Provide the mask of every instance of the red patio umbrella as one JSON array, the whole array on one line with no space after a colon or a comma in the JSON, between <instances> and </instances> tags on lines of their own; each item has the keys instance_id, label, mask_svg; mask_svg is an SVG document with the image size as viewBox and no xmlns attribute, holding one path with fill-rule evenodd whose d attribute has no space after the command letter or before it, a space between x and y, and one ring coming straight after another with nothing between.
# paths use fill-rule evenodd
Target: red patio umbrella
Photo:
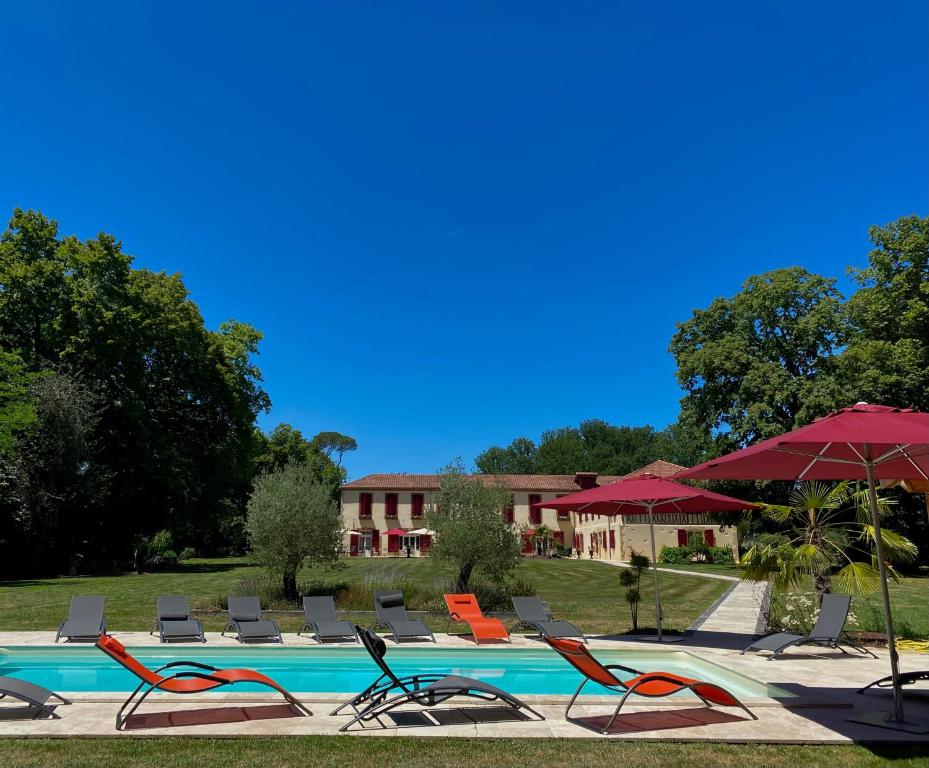
<instances>
[{"instance_id":1,"label":"red patio umbrella","mask_svg":"<svg viewBox=\"0 0 929 768\"><path fill-rule=\"evenodd\" d=\"M895 641L876 492L877 479L929 480L929 414L896 407L859 403L817 420L808 425L678 473L676 478L778 480L867 480L877 561L880 577L884 620L890 655L894 700L892 713L865 721L874 724L922 733L929 732L929 725L904 720L902 687L899 678L899 662Z\"/></svg>"},{"instance_id":2,"label":"red patio umbrella","mask_svg":"<svg viewBox=\"0 0 929 768\"><path fill-rule=\"evenodd\" d=\"M691 513L737 511L758 508L758 505L645 473L638 476L531 505L531 507L590 513L607 516L648 514L655 595L655 605L658 640L662 639L661 617L653 513Z\"/></svg>"}]
</instances>

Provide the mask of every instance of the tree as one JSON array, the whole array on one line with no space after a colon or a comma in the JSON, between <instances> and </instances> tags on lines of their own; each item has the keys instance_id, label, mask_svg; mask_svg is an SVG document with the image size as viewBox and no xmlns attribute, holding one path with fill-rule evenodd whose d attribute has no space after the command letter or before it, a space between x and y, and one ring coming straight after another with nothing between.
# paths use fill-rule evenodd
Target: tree
<instances>
[{"instance_id":1,"label":"tree","mask_svg":"<svg viewBox=\"0 0 929 768\"><path fill-rule=\"evenodd\" d=\"M511 500L511 491L500 485L486 483L481 479L467 476L459 459L441 470L437 495L427 514L427 526L436 532L431 554L433 558L454 568L456 575L455 589L459 592L468 592L469 583L475 569L491 580L501 580L517 566L520 556L520 534L504 520L503 513Z\"/></svg>"},{"instance_id":2,"label":"tree","mask_svg":"<svg viewBox=\"0 0 929 768\"><path fill-rule=\"evenodd\" d=\"M357 449L357 441L351 437L337 432L330 431L317 433L312 440L312 446L331 459L333 453L337 454L338 458L336 463L341 466L342 459L344 452L353 451Z\"/></svg>"},{"instance_id":3,"label":"tree","mask_svg":"<svg viewBox=\"0 0 929 768\"><path fill-rule=\"evenodd\" d=\"M336 562L343 532L338 506L332 497L331 488L320 482L314 469L306 465L291 463L260 476L255 482L254 489L248 502L246 528L254 557L269 573L281 578L284 596L292 601L298 597L296 579L298 570L307 562L330 564Z\"/></svg>"},{"instance_id":4,"label":"tree","mask_svg":"<svg viewBox=\"0 0 929 768\"><path fill-rule=\"evenodd\" d=\"M475 462L478 472L484 474L536 474L537 449L533 441L525 437L517 437L505 448L493 446L477 456Z\"/></svg>"},{"instance_id":5,"label":"tree","mask_svg":"<svg viewBox=\"0 0 929 768\"><path fill-rule=\"evenodd\" d=\"M632 550L630 556L629 567L621 569L619 573L620 584L625 588L625 600L630 606L632 626L632 631L636 631L638 627L638 609L641 598L640 583L642 574L649 569L651 562L649 558Z\"/></svg>"},{"instance_id":6,"label":"tree","mask_svg":"<svg viewBox=\"0 0 929 768\"><path fill-rule=\"evenodd\" d=\"M762 513L777 524L789 526L784 536L766 539L752 547L743 558L744 578L755 580L773 579L775 586L783 590L799 585L806 576L813 575L817 597L830 592L834 582L843 593L868 594L878 589L880 577L871 552L875 539L866 491L845 480L833 486L820 482L805 482L794 485L788 505L766 505ZM917 556L916 547L909 540L882 526L882 541L886 557L909 562ZM883 518L889 516L892 506L888 499L880 498L879 510ZM859 560L855 556L867 556L867 562Z\"/></svg>"},{"instance_id":7,"label":"tree","mask_svg":"<svg viewBox=\"0 0 929 768\"><path fill-rule=\"evenodd\" d=\"M17 354L0 349L0 456L8 455L16 445L17 437L37 421L35 406L30 395L31 386L36 377L25 370L22 360Z\"/></svg>"},{"instance_id":8,"label":"tree","mask_svg":"<svg viewBox=\"0 0 929 768\"><path fill-rule=\"evenodd\" d=\"M681 419L718 438L718 450L729 450L788 431L832 410L843 401L843 391L836 377L836 355L846 338L841 294L836 289L834 280L811 273L800 267L790 267L747 278L740 292L731 298L716 298L706 310L695 310L691 319L679 325L669 347L677 362L677 379L686 393L681 402Z\"/></svg>"},{"instance_id":9,"label":"tree","mask_svg":"<svg viewBox=\"0 0 929 768\"><path fill-rule=\"evenodd\" d=\"M339 486L345 481L345 470L336 464L313 443L305 439L300 431L289 424L280 423L266 436L259 432L257 437L259 444L258 454L255 461L258 472L265 472L275 469L280 469L290 464L304 464L312 470L317 480L331 489L334 498L337 497Z\"/></svg>"},{"instance_id":10,"label":"tree","mask_svg":"<svg viewBox=\"0 0 929 768\"><path fill-rule=\"evenodd\" d=\"M849 270L860 286L847 303L851 338L846 349L839 359L842 378L852 401L861 400L929 410L929 219L913 215L901 218L883 227L871 227L870 238L875 247L869 254L867 268Z\"/></svg>"}]
</instances>

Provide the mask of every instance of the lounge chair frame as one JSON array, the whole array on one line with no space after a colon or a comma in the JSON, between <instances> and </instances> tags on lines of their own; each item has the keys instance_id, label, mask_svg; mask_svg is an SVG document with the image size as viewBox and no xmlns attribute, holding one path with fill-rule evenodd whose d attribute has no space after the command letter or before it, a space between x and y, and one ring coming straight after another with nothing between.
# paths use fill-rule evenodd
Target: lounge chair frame
<instances>
[{"instance_id":1,"label":"lounge chair frame","mask_svg":"<svg viewBox=\"0 0 929 768\"><path fill-rule=\"evenodd\" d=\"M597 730L603 735L607 735L626 702L633 694L649 698L661 698L687 689L711 709L715 705L739 707L755 721L759 718L732 694L716 684L682 677L662 672L645 672L619 664L603 664L594 657L582 642L564 638L545 638L545 642L580 672L584 678L570 700L565 710L565 720L592 730ZM587 682L594 682L607 689L623 695L604 726L598 729L593 728L579 718L572 718L569 713ZM571 657L576 654L583 657L585 661L596 666L602 672L603 680L594 679ZM631 685L612 674L614 670L623 671L636 676ZM660 692L649 692L649 687L656 683L665 684L659 688Z\"/></svg>"},{"instance_id":2,"label":"lounge chair frame","mask_svg":"<svg viewBox=\"0 0 929 768\"><path fill-rule=\"evenodd\" d=\"M173 641L192 640L203 643L207 642L202 622L198 619L192 618L189 608L189 599L185 596L159 596L156 601L156 617L150 635L158 631L161 644ZM184 619L164 618L162 611L163 606L168 606L171 601L178 601L178 606L183 599L186 610ZM180 621L190 622L197 625L197 630L192 633L177 633L171 631L171 623ZM169 609L169 614L179 616L182 612L178 609L174 614L173 609Z\"/></svg>"},{"instance_id":3,"label":"lounge chair frame","mask_svg":"<svg viewBox=\"0 0 929 768\"><path fill-rule=\"evenodd\" d=\"M323 640L350 640L360 644L356 626L345 620L338 619L334 606L334 600L331 596L327 596L329 602L324 602L326 597L304 597L303 602L305 623L297 633L298 637L305 631L311 631L317 643L323 644ZM347 625L352 630L344 633L327 632L323 629L326 623L336 625ZM313 610L328 611L331 606L332 621L324 623L318 620L318 614L314 619Z\"/></svg>"},{"instance_id":4,"label":"lounge chair frame","mask_svg":"<svg viewBox=\"0 0 929 768\"><path fill-rule=\"evenodd\" d=\"M449 630L452 622L468 625L471 630L471 636L476 644L480 644L482 640L504 640L511 643L512 639L502 622L493 617L486 616L481 609L475 595L471 593L448 593L442 596L449 611L444 634L450 634ZM506 636L492 635L480 636L474 625L482 623L493 626L499 626ZM456 598L470 598L468 604L475 609L473 615L463 614L454 608L452 601ZM466 636L463 632L460 636Z\"/></svg>"},{"instance_id":5,"label":"lounge chair frame","mask_svg":"<svg viewBox=\"0 0 929 768\"><path fill-rule=\"evenodd\" d=\"M848 656L848 652L843 646L852 648L862 654L877 658L875 654L865 647L849 638L844 630L851 602L851 596L847 595L828 594L823 596L823 602L816 624L808 635L798 635L791 633L773 633L754 640L751 644L741 651L741 656L750 651L771 651L771 655L767 657L768 662L775 659L789 648L804 645L811 645L838 650ZM831 632L822 629L821 624L830 624L840 628ZM769 641L775 640L779 637L783 638L778 644L772 645ZM836 619L841 615L841 623Z\"/></svg>"},{"instance_id":6,"label":"lounge chair frame","mask_svg":"<svg viewBox=\"0 0 929 768\"><path fill-rule=\"evenodd\" d=\"M556 620L546 604L536 597L512 597L511 601L518 620L509 631L511 633L521 628L534 629L542 639L549 637L580 637L586 644L588 640L582 630L572 623L564 620ZM546 619L527 617L521 614L519 606L521 603L524 607L528 607L527 600L533 600L543 611ZM560 624L570 628L570 632L554 633L552 625Z\"/></svg>"},{"instance_id":7,"label":"lounge chair frame","mask_svg":"<svg viewBox=\"0 0 929 768\"><path fill-rule=\"evenodd\" d=\"M416 619L412 620L406 617L407 612L401 592L393 591L375 591L373 596L375 607L376 621L371 627L372 631L380 627L387 628L393 636L393 641L399 645L401 639L424 638L428 636L433 643L437 642L433 632L420 620ZM402 604L393 607L402 610L403 618L387 616L386 612L391 609L382 606L382 600L395 598L399 596ZM400 632L398 621L403 621L412 624L419 624L425 631L409 632Z\"/></svg>"},{"instance_id":8,"label":"lounge chair frame","mask_svg":"<svg viewBox=\"0 0 929 768\"><path fill-rule=\"evenodd\" d=\"M915 684L921 681L929 681L929 670L923 670L905 673L900 673L898 678L901 687ZM893 680L892 676L887 676L858 689L857 693L863 694L870 689L874 688L881 689L893 689Z\"/></svg>"},{"instance_id":9,"label":"lounge chair frame","mask_svg":"<svg viewBox=\"0 0 929 768\"><path fill-rule=\"evenodd\" d=\"M28 709L34 710L32 719L36 719L42 715L47 715L54 719L60 719L60 715L55 712L54 708L48 705L49 699L54 698L64 705L70 705L71 701L52 691L43 687L15 678L0 676L0 700L9 698L24 702Z\"/></svg>"},{"instance_id":10,"label":"lounge chair frame","mask_svg":"<svg viewBox=\"0 0 929 768\"><path fill-rule=\"evenodd\" d=\"M414 703L424 708L433 707L455 697L462 697L489 702L500 701L517 711L525 711L538 720L544 720L544 716L516 697L496 687L482 681L455 675L421 674L397 677L384 660L386 653L386 642L370 630L357 626L358 635L364 647L381 670L381 675L363 691L334 709L329 715L336 716L349 706L355 714L350 721L338 729L344 733L354 725L375 721L383 728L387 727L381 717L405 703Z\"/></svg>"},{"instance_id":11,"label":"lounge chair frame","mask_svg":"<svg viewBox=\"0 0 929 768\"><path fill-rule=\"evenodd\" d=\"M194 661L175 661L162 666L153 671L146 668L157 680L142 680L118 710L116 717L116 729L120 730L152 692L161 691L182 695L189 694L198 694L243 682L264 685L278 692L293 706L305 716L311 716L312 712L289 692L273 680L252 670L224 670ZM138 677L139 673L123 662L117 654L107 647L112 638L103 634L96 643L97 647ZM170 690L170 683L184 680L200 680L204 683L201 687L187 691ZM248 676L232 680L222 677L221 673L248 672ZM182 668L166 677L160 674L166 670Z\"/></svg>"},{"instance_id":12,"label":"lounge chair frame","mask_svg":"<svg viewBox=\"0 0 929 768\"><path fill-rule=\"evenodd\" d=\"M276 621L263 618L263 614L258 597L245 597L229 596L228 603L229 621L222 631L220 636L224 636L227 631L232 630L236 631L236 638L238 642L245 644L250 641L268 641L283 644L283 640L280 628ZM246 600L254 602L255 610L250 612L258 618L252 619L234 618L232 605L236 602L241 603ZM272 625L272 631L259 635L247 635L243 633L243 627L249 624L255 624L262 622Z\"/></svg>"}]
</instances>

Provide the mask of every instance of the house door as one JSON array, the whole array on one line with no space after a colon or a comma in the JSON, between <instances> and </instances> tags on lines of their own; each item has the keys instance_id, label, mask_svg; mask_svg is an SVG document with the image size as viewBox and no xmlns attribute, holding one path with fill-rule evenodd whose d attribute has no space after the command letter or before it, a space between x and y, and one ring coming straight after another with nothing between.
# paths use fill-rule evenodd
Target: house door
<instances>
[{"instance_id":1,"label":"house door","mask_svg":"<svg viewBox=\"0 0 929 768\"><path fill-rule=\"evenodd\" d=\"M400 537L401 556L402 555L408 554L412 556L418 555L419 551L419 535L411 535L407 534Z\"/></svg>"},{"instance_id":2,"label":"house door","mask_svg":"<svg viewBox=\"0 0 929 768\"><path fill-rule=\"evenodd\" d=\"M365 555L370 556L372 548L372 531L362 531L358 533L358 551L359 555Z\"/></svg>"}]
</instances>

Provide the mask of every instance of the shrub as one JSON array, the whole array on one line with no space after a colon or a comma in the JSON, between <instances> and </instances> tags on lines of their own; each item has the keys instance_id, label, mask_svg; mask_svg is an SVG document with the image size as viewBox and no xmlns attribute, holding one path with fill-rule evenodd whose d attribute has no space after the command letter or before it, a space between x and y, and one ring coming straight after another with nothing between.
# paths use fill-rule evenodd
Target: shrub
<instances>
[{"instance_id":1,"label":"shrub","mask_svg":"<svg viewBox=\"0 0 929 768\"><path fill-rule=\"evenodd\" d=\"M660 563L669 564L681 564L689 561L690 551L688 547L678 547L663 546L660 551L658 559Z\"/></svg>"},{"instance_id":2,"label":"shrub","mask_svg":"<svg viewBox=\"0 0 929 768\"><path fill-rule=\"evenodd\" d=\"M185 547L178 556L178 561L183 562L195 557L195 552L194 548L190 547Z\"/></svg>"},{"instance_id":3,"label":"shrub","mask_svg":"<svg viewBox=\"0 0 929 768\"><path fill-rule=\"evenodd\" d=\"M732 551L729 547L721 546L709 547L709 555L711 562L718 564L723 564L727 565L734 564L735 560Z\"/></svg>"}]
</instances>

